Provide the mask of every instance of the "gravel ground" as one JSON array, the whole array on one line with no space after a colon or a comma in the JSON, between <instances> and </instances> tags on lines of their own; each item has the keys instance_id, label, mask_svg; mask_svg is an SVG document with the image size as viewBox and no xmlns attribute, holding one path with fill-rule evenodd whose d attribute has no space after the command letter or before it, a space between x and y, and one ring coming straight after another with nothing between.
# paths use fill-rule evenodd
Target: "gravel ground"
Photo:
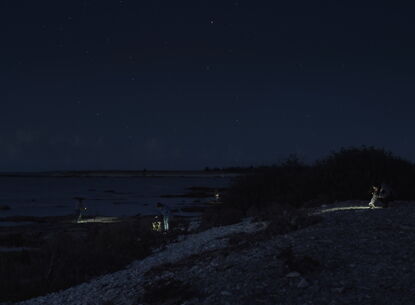
<instances>
[{"instance_id":1,"label":"gravel ground","mask_svg":"<svg viewBox=\"0 0 415 305\"><path fill-rule=\"evenodd\" d=\"M240 244L241 249L219 249L209 255L195 258L160 271L158 275L150 274L148 281L155 284L162 277L178 280L191 286L199 295L182 302L175 301L151 302L151 304L207 304L288 304L292 305L319 304L385 304L392 305L415 304L415 204L399 203L388 209L367 209L367 202L346 202L315 211L324 218L319 224L266 241L255 243L250 240L245 247L242 240Z\"/></svg>"},{"instance_id":2,"label":"gravel ground","mask_svg":"<svg viewBox=\"0 0 415 305\"><path fill-rule=\"evenodd\" d=\"M248 233L264 229L266 224L262 222L252 223L251 219L247 219L240 223L233 225L221 227L216 227L200 233L180 236L177 242L169 244L165 247L157 250L150 256L142 260L132 263L129 267L124 270L106 275L74 287L58 292L17 303L22 305L57 304L55 305L76 304L82 305L115 304L137 304L137 301L143 293L144 274L152 268L165 264L172 264L185 258L217 250L228 246L227 236L237 233L243 232Z\"/></svg>"},{"instance_id":3,"label":"gravel ground","mask_svg":"<svg viewBox=\"0 0 415 305\"><path fill-rule=\"evenodd\" d=\"M235 304L250 305L254 304L307 305L342 304L415 305L415 203L396 202L388 209L367 209L367 202L345 202L318 209L312 212L322 216L322 221L307 228L265 240L261 236L261 230L266 224L246 222L237 225L215 228L201 233L188 236L142 261L133 263L128 269L108 275L61 292L19 303L27 305L44 304L139 304L188 305Z\"/></svg>"}]
</instances>

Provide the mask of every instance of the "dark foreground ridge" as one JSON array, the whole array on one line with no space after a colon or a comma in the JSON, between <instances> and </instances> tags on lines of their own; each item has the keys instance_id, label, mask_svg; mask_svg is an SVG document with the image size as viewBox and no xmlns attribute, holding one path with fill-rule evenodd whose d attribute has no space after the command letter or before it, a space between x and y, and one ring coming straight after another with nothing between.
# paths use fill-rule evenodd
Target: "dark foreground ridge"
<instances>
[{"instance_id":1,"label":"dark foreground ridge","mask_svg":"<svg viewBox=\"0 0 415 305\"><path fill-rule=\"evenodd\" d=\"M131 265L128 269L46 297L29 300L23 304L162 304L166 305L191 304L271 304L303 305L308 304L393 304L414 304L415 292L415 272L413 268L415 261L415 204L396 201L390 209L368 209L367 202L354 202L341 203L317 209L311 212L322 216L321 222L290 233L264 238L264 231L253 230L254 226L247 223L219 228L215 228L193 235L189 235L142 262Z\"/></svg>"}]
</instances>

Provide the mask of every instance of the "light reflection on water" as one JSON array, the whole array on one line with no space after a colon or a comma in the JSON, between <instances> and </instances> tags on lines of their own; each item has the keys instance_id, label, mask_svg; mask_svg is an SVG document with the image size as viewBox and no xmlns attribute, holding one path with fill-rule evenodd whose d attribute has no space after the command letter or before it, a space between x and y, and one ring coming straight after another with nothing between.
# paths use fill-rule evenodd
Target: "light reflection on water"
<instances>
[{"instance_id":1,"label":"light reflection on water","mask_svg":"<svg viewBox=\"0 0 415 305\"><path fill-rule=\"evenodd\" d=\"M169 205L172 209L187 206L201 204L196 200L205 201L211 200L214 198L160 198L161 195L176 195L190 192L187 188L197 186L202 187L219 188L226 187L232 182L232 177L0 177L0 205L10 206L10 210L0 211L0 218L12 216L54 216L73 215L75 210L76 202L72 197L84 197L88 216L112 216L116 217L140 215L150 215L156 213L155 203L160 202Z\"/></svg>"}]
</instances>

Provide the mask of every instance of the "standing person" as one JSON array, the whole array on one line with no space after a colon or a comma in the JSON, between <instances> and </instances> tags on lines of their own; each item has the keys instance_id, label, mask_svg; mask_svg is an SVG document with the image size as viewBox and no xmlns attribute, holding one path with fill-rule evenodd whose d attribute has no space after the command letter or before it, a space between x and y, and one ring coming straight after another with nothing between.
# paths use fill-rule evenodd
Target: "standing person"
<instances>
[{"instance_id":1,"label":"standing person","mask_svg":"<svg viewBox=\"0 0 415 305\"><path fill-rule=\"evenodd\" d=\"M169 218L171 218L172 214L171 209L165 205L161 204L163 203L158 202L156 205L157 208L161 213L163 217L164 230L165 232L169 231Z\"/></svg>"},{"instance_id":2,"label":"standing person","mask_svg":"<svg viewBox=\"0 0 415 305\"><path fill-rule=\"evenodd\" d=\"M379 192L379 196L377 197L381 200L383 208L387 208L391 199L392 192L390 188L387 184L383 183L382 182Z\"/></svg>"},{"instance_id":3,"label":"standing person","mask_svg":"<svg viewBox=\"0 0 415 305\"><path fill-rule=\"evenodd\" d=\"M372 209L376 207L375 204L379 197L379 187L374 185L372 185L372 192L371 190L372 197L370 202L369 203L369 208L371 208Z\"/></svg>"},{"instance_id":4,"label":"standing person","mask_svg":"<svg viewBox=\"0 0 415 305\"><path fill-rule=\"evenodd\" d=\"M80 197L74 197L75 200L77 200L75 211L76 217L75 222L80 222L82 218L83 213L86 209L83 202L84 198Z\"/></svg>"}]
</instances>

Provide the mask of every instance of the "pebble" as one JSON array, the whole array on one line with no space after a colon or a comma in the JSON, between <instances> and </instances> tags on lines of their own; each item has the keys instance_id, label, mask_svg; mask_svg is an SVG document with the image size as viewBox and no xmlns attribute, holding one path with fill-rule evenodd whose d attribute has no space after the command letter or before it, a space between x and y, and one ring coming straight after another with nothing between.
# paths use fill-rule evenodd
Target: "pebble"
<instances>
[{"instance_id":1,"label":"pebble","mask_svg":"<svg viewBox=\"0 0 415 305\"><path fill-rule=\"evenodd\" d=\"M302 275L298 272L291 272L287 274L286 277L291 278L301 277L300 276Z\"/></svg>"},{"instance_id":2,"label":"pebble","mask_svg":"<svg viewBox=\"0 0 415 305\"><path fill-rule=\"evenodd\" d=\"M301 279L299 283L298 282L297 288L307 288L309 285L308 281L306 279L302 278Z\"/></svg>"},{"instance_id":3,"label":"pebble","mask_svg":"<svg viewBox=\"0 0 415 305\"><path fill-rule=\"evenodd\" d=\"M338 293L342 293L343 292L345 288L344 287L341 287L337 288L333 288L332 291Z\"/></svg>"}]
</instances>

